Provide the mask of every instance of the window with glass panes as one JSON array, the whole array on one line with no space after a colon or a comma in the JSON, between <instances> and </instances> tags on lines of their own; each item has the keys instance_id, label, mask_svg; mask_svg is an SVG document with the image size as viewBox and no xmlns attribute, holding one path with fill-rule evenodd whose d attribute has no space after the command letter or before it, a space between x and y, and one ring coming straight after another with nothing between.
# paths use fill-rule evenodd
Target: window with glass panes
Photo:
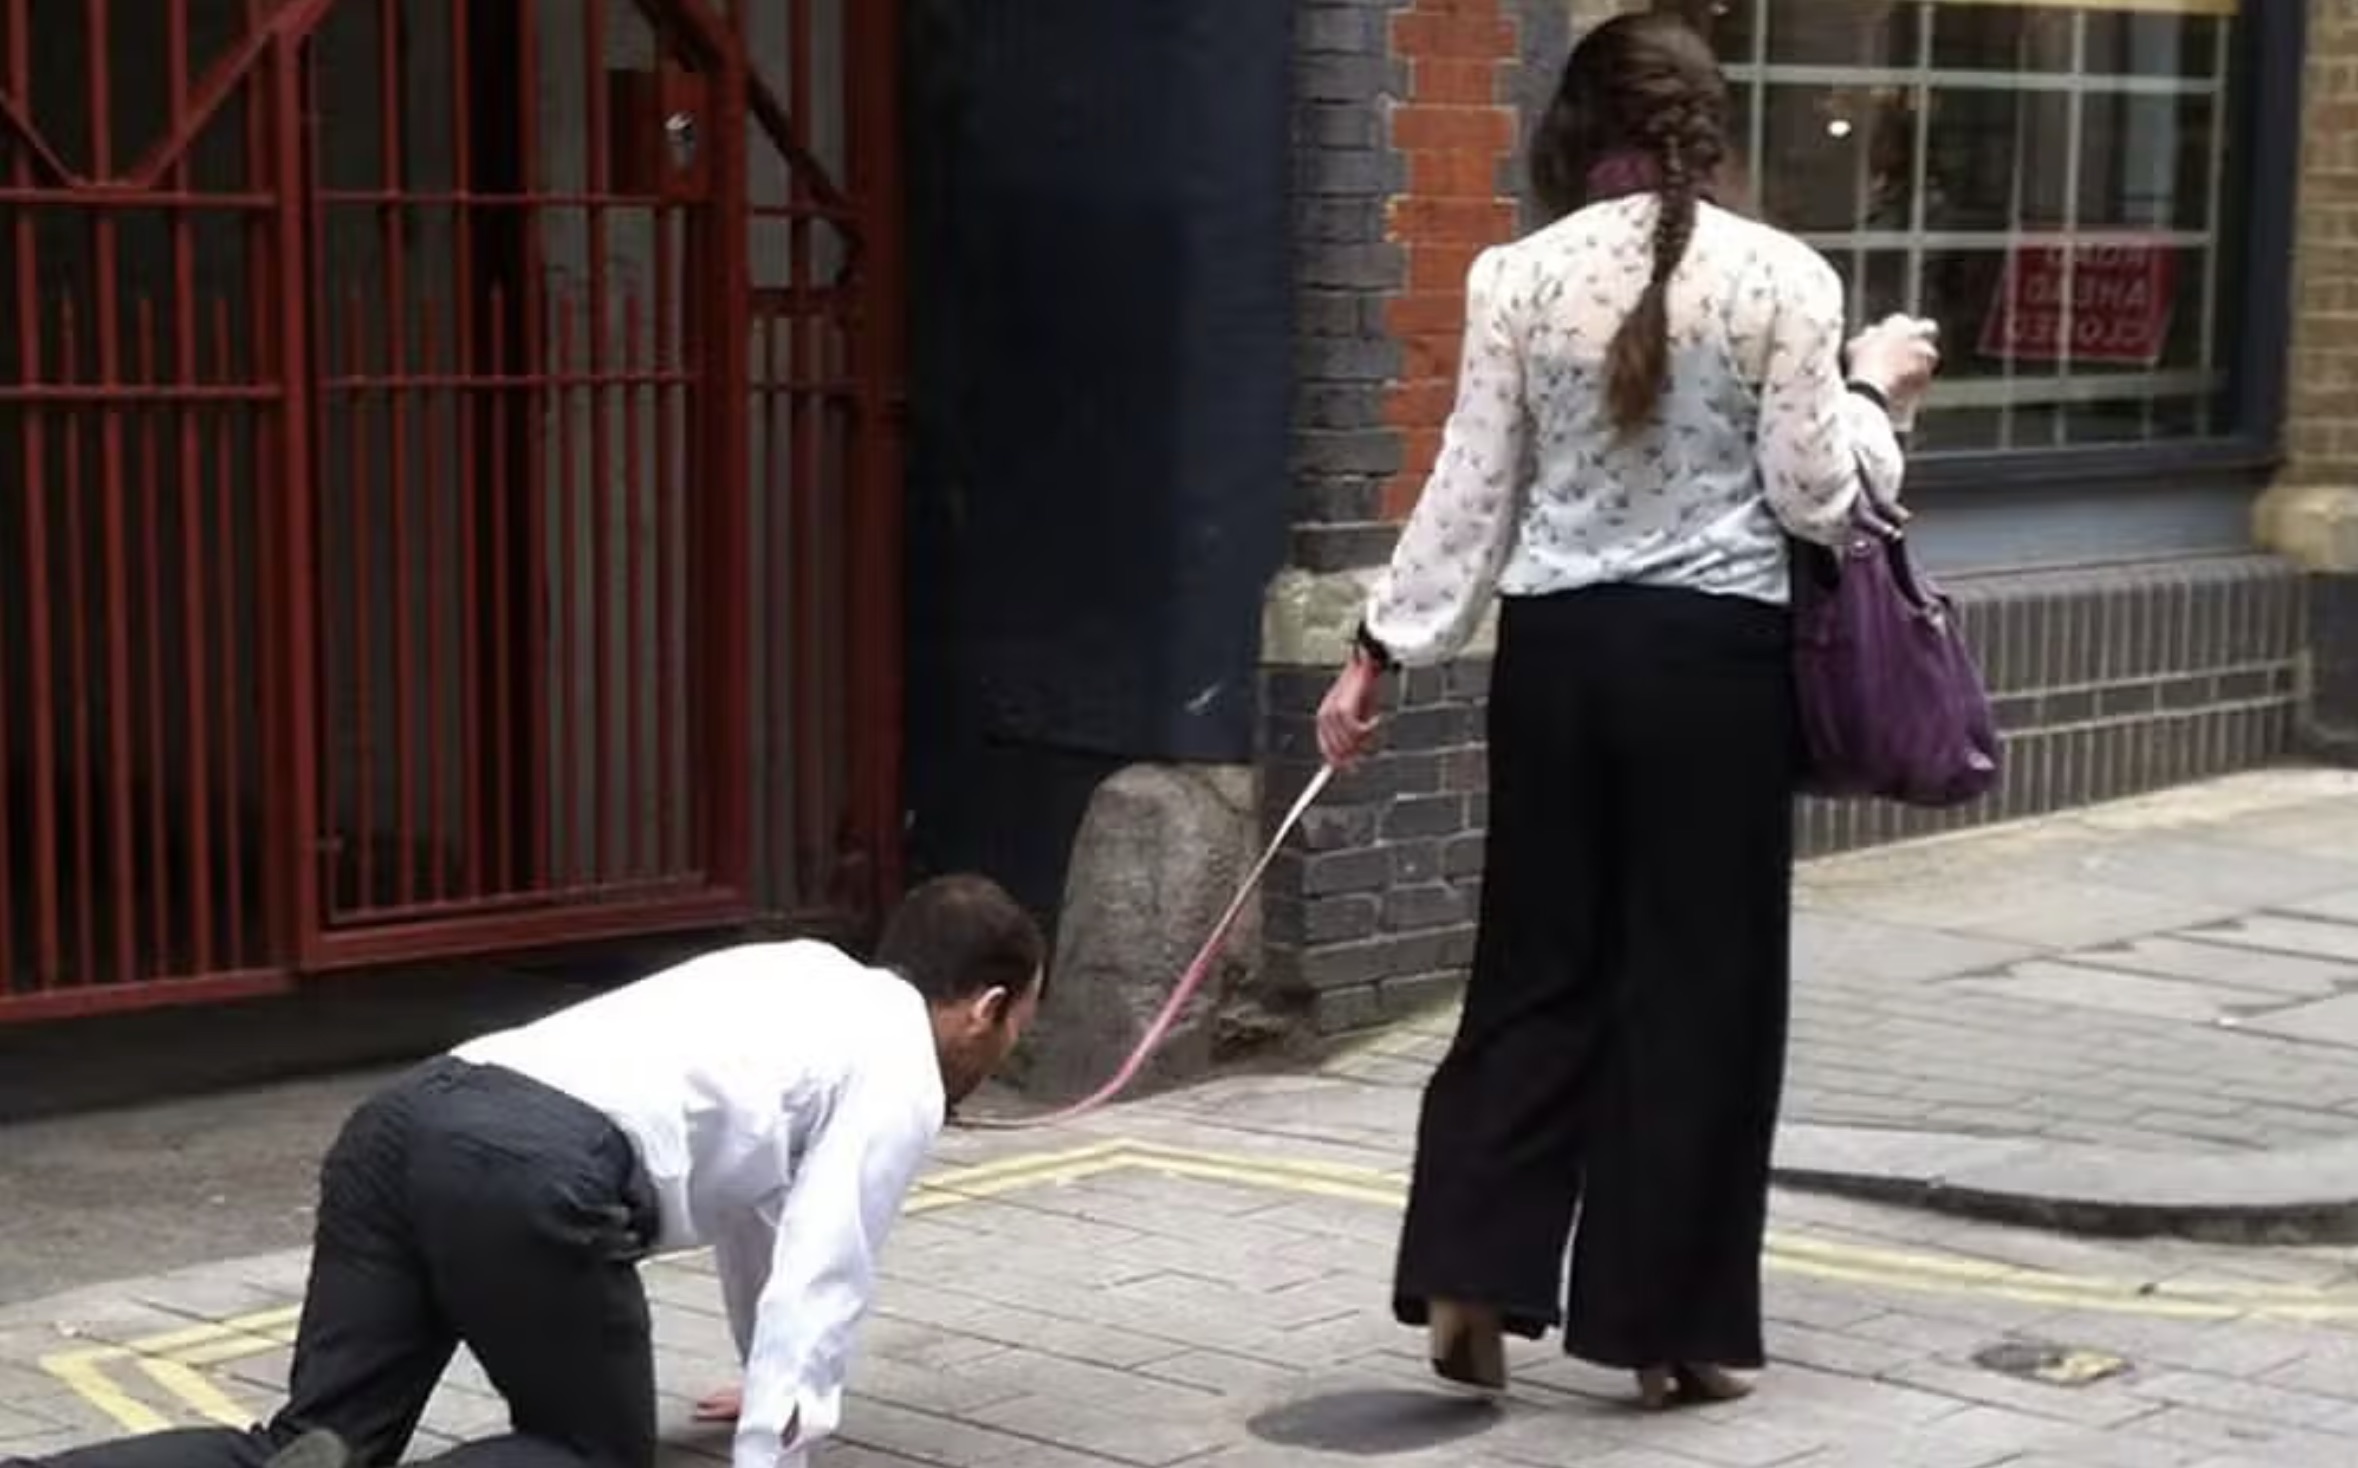
<instances>
[{"instance_id":1,"label":"window with glass panes","mask_svg":"<svg viewBox=\"0 0 2358 1468\"><path fill-rule=\"evenodd\" d=\"M1943 328L1944 376L1918 424L1918 447L1959 452L2189 439L2225 430L2236 241L2231 193L2237 0L1723 0L1702 9L1731 81L1753 208L1821 249L1845 276L1857 322L1900 310L1936 318Z\"/></svg>"}]
</instances>

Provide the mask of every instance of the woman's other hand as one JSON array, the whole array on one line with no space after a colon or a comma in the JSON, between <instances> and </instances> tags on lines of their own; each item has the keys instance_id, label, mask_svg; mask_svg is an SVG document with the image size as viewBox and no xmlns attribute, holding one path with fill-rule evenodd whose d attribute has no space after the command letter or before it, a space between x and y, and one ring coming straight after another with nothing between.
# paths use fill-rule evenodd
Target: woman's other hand
<instances>
[{"instance_id":1,"label":"woman's other hand","mask_svg":"<svg viewBox=\"0 0 2358 1468\"><path fill-rule=\"evenodd\" d=\"M1351 768L1365 753L1378 727L1381 668L1361 651L1353 655L1322 702L1316 719L1320 753L1329 764L1340 770Z\"/></svg>"},{"instance_id":2,"label":"woman's other hand","mask_svg":"<svg viewBox=\"0 0 2358 1468\"><path fill-rule=\"evenodd\" d=\"M1868 328L1848 344L1850 376L1877 388L1897 410L1913 403L1926 390L1939 367L1940 357L1935 329L1928 329L1929 323L1903 315L1894 315Z\"/></svg>"}]
</instances>

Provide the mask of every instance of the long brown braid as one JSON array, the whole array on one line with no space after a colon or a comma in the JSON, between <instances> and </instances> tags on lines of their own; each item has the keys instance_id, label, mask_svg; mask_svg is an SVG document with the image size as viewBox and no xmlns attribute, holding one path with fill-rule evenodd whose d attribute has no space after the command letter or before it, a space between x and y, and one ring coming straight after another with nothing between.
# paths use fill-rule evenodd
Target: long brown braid
<instances>
[{"instance_id":1,"label":"long brown braid","mask_svg":"<svg viewBox=\"0 0 2358 1468\"><path fill-rule=\"evenodd\" d=\"M1644 292L1617 332L1607 355L1607 404L1613 424L1624 433L1638 432L1653 422L1669 379L1668 289L1692 242L1700 198L1711 190L1726 158L1727 88L1707 43L1688 24L1669 14L1626 15L1597 27L1576 47L1565 68L1562 83L1532 145L1533 176L1544 202L1561 215L1586 203L1586 174L1593 162L1615 151L1636 151L1653 160L1660 177L1651 274Z\"/></svg>"}]
</instances>

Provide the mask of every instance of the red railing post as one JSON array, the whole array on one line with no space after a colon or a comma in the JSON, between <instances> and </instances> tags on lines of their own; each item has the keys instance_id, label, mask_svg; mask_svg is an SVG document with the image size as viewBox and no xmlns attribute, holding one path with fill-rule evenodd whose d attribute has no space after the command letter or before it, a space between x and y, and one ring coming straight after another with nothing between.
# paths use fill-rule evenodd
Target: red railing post
<instances>
[{"instance_id":1,"label":"red railing post","mask_svg":"<svg viewBox=\"0 0 2358 1468\"><path fill-rule=\"evenodd\" d=\"M858 310L851 336L859 410L850 487L851 560L849 666L854 737L850 742L853 800L870 864L867 898L878 913L897 897L903 882L902 811L904 688L903 462L905 338L899 89L901 38L899 5L847 3L850 188L862 224Z\"/></svg>"},{"instance_id":2,"label":"red railing post","mask_svg":"<svg viewBox=\"0 0 2358 1468\"><path fill-rule=\"evenodd\" d=\"M312 428L310 214L313 191L306 139L305 34L284 30L277 38L271 68L271 153L277 189L272 278L277 284L275 361L281 392L276 472L262 475L260 524L265 527L263 585L277 594L276 638L262 662L266 905L277 952L311 956L318 947L321 930L316 657L318 611L314 556Z\"/></svg>"},{"instance_id":3,"label":"red railing post","mask_svg":"<svg viewBox=\"0 0 2358 1468\"><path fill-rule=\"evenodd\" d=\"M751 313L748 151L748 64L741 45L725 47L711 96L712 192L706 266L706 347L705 463L712 472L690 482L704 498L702 525L707 560L701 584L702 704L706 712L707 775L701 790L709 868L712 884L732 893L746 894L750 881L751 698L752 685L749 414L751 385L745 324Z\"/></svg>"}]
</instances>

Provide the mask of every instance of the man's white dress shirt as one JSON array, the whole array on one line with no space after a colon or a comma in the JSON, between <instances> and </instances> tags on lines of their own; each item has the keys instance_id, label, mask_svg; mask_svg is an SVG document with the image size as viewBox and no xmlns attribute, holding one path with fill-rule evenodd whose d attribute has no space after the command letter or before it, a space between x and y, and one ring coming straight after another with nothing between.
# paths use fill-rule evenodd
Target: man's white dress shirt
<instances>
[{"instance_id":1,"label":"man's white dress shirt","mask_svg":"<svg viewBox=\"0 0 2358 1468\"><path fill-rule=\"evenodd\" d=\"M928 1007L910 983L819 943L750 944L713 952L529 1025L472 1041L453 1052L462 1060L510 1069L579 1099L610 1117L634 1142L661 1203L661 1252L711 1245L746 1373L734 1468L803 1468L808 1449L838 1427L854 1328L872 1297L880 1248L945 1120L946 1099Z\"/></svg>"}]
</instances>

